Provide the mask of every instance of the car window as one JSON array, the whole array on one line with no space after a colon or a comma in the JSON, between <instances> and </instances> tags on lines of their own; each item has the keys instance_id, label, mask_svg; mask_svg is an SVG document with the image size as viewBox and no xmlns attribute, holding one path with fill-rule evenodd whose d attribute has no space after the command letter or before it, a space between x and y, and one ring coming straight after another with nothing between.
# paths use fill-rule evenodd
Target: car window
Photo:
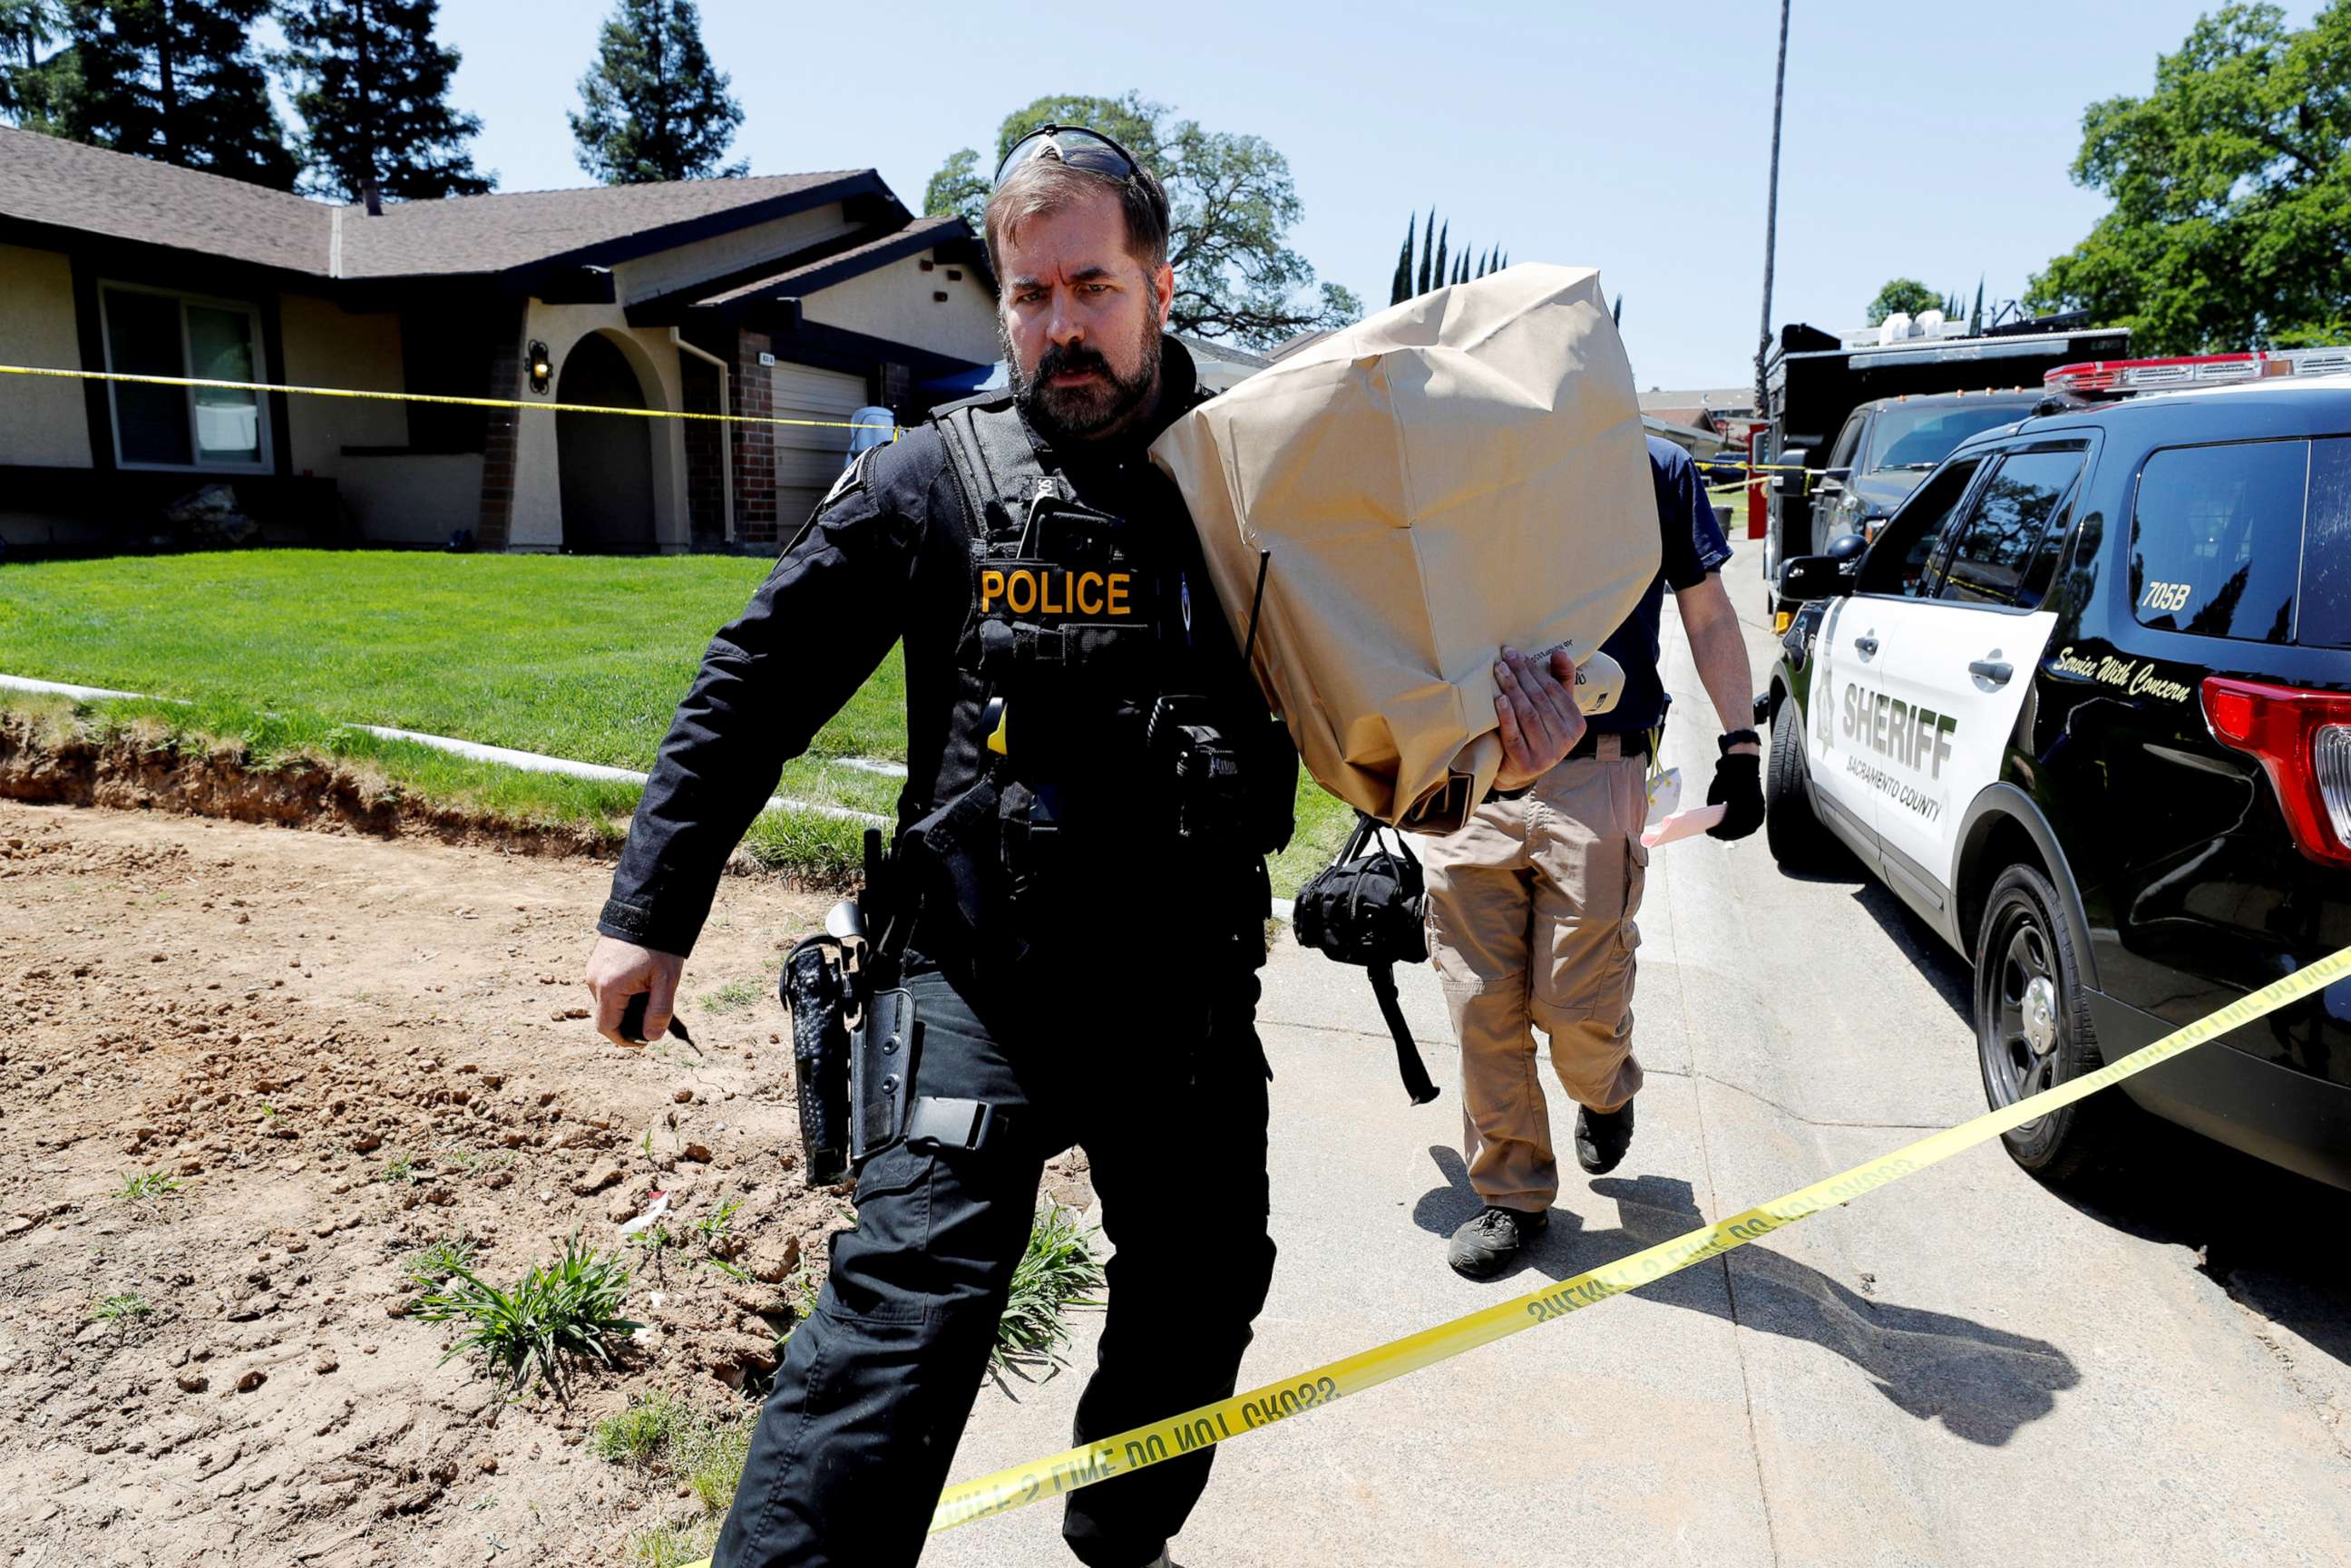
<instances>
[{"instance_id":1,"label":"car window","mask_svg":"<svg viewBox=\"0 0 2351 1568\"><path fill-rule=\"evenodd\" d=\"M2312 444L2299 440L2167 449L2151 455L2141 472L2132 525L2130 586L2136 617L2149 628L2266 643L2291 640L2296 585L2303 559L2302 532Z\"/></svg>"},{"instance_id":2,"label":"car window","mask_svg":"<svg viewBox=\"0 0 2351 1568\"><path fill-rule=\"evenodd\" d=\"M1942 532L1980 465L1977 458L1953 462L1931 476L1894 513L1867 555L1855 590L1858 592L1902 595L1915 595L1925 580L1927 564L1942 538Z\"/></svg>"},{"instance_id":3,"label":"car window","mask_svg":"<svg viewBox=\"0 0 2351 1568\"><path fill-rule=\"evenodd\" d=\"M2073 491L2085 460L2085 451L2076 448L2009 454L1978 494L1969 516L1950 547L1935 597L1959 602L2033 608L2045 590L2048 574L2034 570L2038 558L2047 553L2053 572L2055 552L2062 549Z\"/></svg>"},{"instance_id":4,"label":"car window","mask_svg":"<svg viewBox=\"0 0 2351 1568\"><path fill-rule=\"evenodd\" d=\"M2337 437L2312 442L2296 640L2304 646L2351 648L2351 437Z\"/></svg>"},{"instance_id":5,"label":"car window","mask_svg":"<svg viewBox=\"0 0 2351 1568\"><path fill-rule=\"evenodd\" d=\"M1859 466L1865 473L1894 468L1922 471L1933 467L1970 436L2023 418L2030 412L2029 405L1979 403L1917 405L1897 404L1880 411L1870 437L1868 459Z\"/></svg>"},{"instance_id":6,"label":"car window","mask_svg":"<svg viewBox=\"0 0 2351 1568\"><path fill-rule=\"evenodd\" d=\"M1865 414L1855 413L1849 420L1839 434L1824 466L1830 469L1850 468L1866 420Z\"/></svg>"}]
</instances>

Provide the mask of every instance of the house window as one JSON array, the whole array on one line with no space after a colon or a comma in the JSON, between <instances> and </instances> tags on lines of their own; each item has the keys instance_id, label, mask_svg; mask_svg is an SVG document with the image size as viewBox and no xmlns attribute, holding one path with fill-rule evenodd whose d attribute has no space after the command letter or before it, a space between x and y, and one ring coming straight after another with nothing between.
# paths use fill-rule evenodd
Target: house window
<instances>
[{"instance_id":1,"label":"house window","mask_svg":"<svg viewBox=\"0 0 2351 1568\"><path fill-rule=\"evenodd\" d=\"M100 291L108 369L115 373L249 382L258 380L259 323L256 310L244 304L190 298L110 284ZM269 467L269 424L261 394L248 391L110 382L116 458L120 466L254 471Z\"/></svg>"}]
</instances>

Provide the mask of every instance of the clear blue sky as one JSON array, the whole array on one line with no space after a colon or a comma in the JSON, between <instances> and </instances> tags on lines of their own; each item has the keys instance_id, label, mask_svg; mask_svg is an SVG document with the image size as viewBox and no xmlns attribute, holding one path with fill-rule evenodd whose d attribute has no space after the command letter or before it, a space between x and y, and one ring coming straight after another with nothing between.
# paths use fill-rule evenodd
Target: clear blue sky
<instances>
[{"instance_id":1,"label":"clear blue sky","mask_svg":"<svg viewBox=\"0 0 2351 1568\"><path fill-rule=\"evenodd\" d=\"M944 156L965 145L986 150L1003 114L1045 92L1144 92L1218 130L1259 133L1287 154L1305 212L1292 241L1319 272L1383 307L1408 212L1437 203L1457 244L1503 243L1515 259L1595 265L1625 302L1625 331L1641 387L1737 386L1750 382L1759 317L1777 0L1697 0L1634 5L1487 0L1474 5L1225 0L1077 8L908 0L883 5L703 0L705 39L747 111L737 149L760 174L872 165L912 208ZM1973 0L1969 5L1795 0L1789 54L1774 320L1855 326L1882 281L1908 274L1938 289L2017 296L2032 272L2085 235L2105 204L2067 179L2087 103L2150 87L2154 64L2216 0ZM565 119L606 6L596 0L443 0L443 36L465 53L453 96L486 121L476 155L508 191L582 184ZM2306 23L2314 0L2294 0L2289 16Z\"/></svg>"}]
</instances>

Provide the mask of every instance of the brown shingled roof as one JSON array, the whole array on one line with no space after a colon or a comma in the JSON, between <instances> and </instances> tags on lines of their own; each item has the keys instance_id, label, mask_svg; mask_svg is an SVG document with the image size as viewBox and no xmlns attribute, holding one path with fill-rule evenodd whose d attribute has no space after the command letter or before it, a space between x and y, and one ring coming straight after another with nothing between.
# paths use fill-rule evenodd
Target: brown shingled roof
<instances>
[{"instance_id":1,"label":"brown shingled roof","mask_svg":"<svg viewBox=\"0 0 2351 1568\"><path fill-rule=\"evenodd\" d=\"M169 246L262 266L325 275L329 256L332 207L246 183L24 131L0 129L0 215L125 240Z\"/></svg>"},{"instance_id":2,"label":"brown shingled roof","mask_svg":"<svg viewBox=\"0 0 2351 1568\"><path fill-rule=\"evenodd\" d=\"M392 204L379 217L237 181L27 131L0 128L0 216L326 277L374 278L505 271L799 195L867 172L854 171L509 193Z\"/></svg>"}]
</instances>

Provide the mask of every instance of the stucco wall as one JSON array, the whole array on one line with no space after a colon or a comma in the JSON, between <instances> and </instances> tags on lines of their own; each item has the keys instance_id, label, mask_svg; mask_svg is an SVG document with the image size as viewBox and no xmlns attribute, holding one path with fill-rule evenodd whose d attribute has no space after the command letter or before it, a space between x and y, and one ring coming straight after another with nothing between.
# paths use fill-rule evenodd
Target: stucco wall
<instances>
[{"instance_id":1,"label":"stucco wall","mask_svg":"<svg viewBox=\"0 0 2351 1568\"><path fill-rule=\"evenodd\" d=\"M361 538L371 543L444 544L455 530L476 527L483 462L478 453L341 458L338 491Z\"/></svg>"},{"instance_id":2,"label":"stucco wall","mask_svg":"<svg viewBox=\"0 0 2351 1568\"><path fill-rule=\"evenodd\" d=\"M398 316L390 312L353 314L327 300L287 293L280 298L280 325L287 380L290 384L392 392L404 391ZM288 447L292 473L338 476L347 490L358 475L346 472L342 446L402 446L409 440L405 407L397 402L292 395L287 398Z\"/></svg>"},{"instance_id":3,"label":"stucco wall","mask_svg":"<svg viewBox=\"0 0 2351 1568\"><path fill-rule=\"evenodd\" d=\"M848 234L852 228L840 204L832 204L622 264L615 268L615 290L622 304L628 304L766 263L808 246Z\"/></svg>"},{"instance_id":4,"label":"stucco wall","mask_svg":"<svg viewBox=\"0 0 2351 1568\"><path fill-rule=\"evenodd\" d=\"M994 299L970 267L960 267L962 279L949 282L946 265L924 272L918 256L910 256L804 297L803 316L810 321L906 344L973 363L992 363L998 356ZM934 300L935 292L946 292L946 302Z\"/></svg>"},{"instance_id":5,"label":"stucco wall","mask_svg":"<svg viewBox=\"0 0 2351 1568\"><path fill-rule=\"evenodd\" d=\"M70 263L64 254L0 245L0 363L80 369ZM0 464L89 468L93 463L83 386L78 381L0 375Z\"/></svg>"},{"instance_id":6,"label":"stucco wall","mask_svg":"<svg viewBox=\"0 0 2351 1568\"><path fill-rule=\"evenodd\" d=\"M545 342L555 371L544 394L524 392L525 400L553 403L566 356L582 337L600 330L616 342L635 370L648 407L679 411L683 406L678 354L665 329L630 329L621 305L550 305L533 298L526 314L523 340ZM562 549L563 538L556 419L552 413L525 413L518 419L509 549L554 552ZM683 420L658 420L652 423L652 466L656 547L666 552L690 549Z\"/></svg>"}]
</instances>

